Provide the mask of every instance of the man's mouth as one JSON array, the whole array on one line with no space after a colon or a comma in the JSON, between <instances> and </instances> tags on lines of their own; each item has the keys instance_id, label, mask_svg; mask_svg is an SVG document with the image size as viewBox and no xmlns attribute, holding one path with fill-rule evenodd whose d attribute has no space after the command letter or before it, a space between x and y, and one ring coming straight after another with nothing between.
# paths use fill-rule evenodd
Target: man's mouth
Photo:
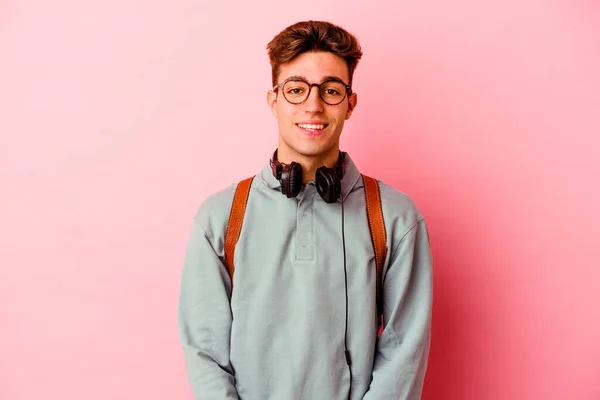
<instances>
[{"instance_id":1,"label":"man's mouth","mask_svg":"<svg viewBox=\"0 0 600 400\"><path fill-rule=\"evenodd\" d=\"M301 130L310 135L316 135L322 132L328 125L329 124L296 124Z\"/></svg>"}]
</instances>

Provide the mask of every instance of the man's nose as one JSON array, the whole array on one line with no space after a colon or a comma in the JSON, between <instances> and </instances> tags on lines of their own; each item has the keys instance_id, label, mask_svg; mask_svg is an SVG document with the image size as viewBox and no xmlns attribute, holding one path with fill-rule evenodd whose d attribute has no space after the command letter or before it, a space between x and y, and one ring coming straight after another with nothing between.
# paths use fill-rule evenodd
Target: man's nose
<instances>
[{"instance_id":1,"label":"man's nose","mask_svg":"<svg viewBox=\"0 0 600 400\"><path fill-rule=\"evenodd\" d=\"M309 110L313 112L320 111L324 110L323 109L323 102L320 96L319 89L317 86L311 86L309 89L308 99L307 97L306 101L306 105ZM313 93L313 88L315 89Z\"/></svg>"}]
</instances>

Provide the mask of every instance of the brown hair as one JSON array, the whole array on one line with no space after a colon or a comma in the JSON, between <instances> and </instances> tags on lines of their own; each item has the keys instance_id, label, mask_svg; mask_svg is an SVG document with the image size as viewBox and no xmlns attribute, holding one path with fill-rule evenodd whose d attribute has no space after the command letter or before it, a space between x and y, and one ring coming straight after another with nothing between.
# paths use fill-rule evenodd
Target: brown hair
<instances>
[{"instance_id":1,"label":"brown hair","mask_svg":"<svg viewBox=\"0 0 600 400\"><path fill-rule=\"evenodd\" d=\"M277 35L268 43L267 48L272 70L272 82L273 86L277 84L281 64L289 62L299 55L304 52L317 51L330 52L343 58L347 63L350 82L347 84L352 85L353 74L362 55L362 51L357 38L342 28L327 21L311 21L297 22L289 26Z\"/></svg>"}]
</instances>

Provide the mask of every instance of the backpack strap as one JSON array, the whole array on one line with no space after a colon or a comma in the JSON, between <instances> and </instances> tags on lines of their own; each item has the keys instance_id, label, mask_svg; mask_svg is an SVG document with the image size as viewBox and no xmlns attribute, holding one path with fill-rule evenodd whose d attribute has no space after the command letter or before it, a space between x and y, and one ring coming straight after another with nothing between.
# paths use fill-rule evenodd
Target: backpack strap
<instances>
[{"instance_id":1,"label":"backpack strap","mask_svg":"<svg viewBox=\"0 0 600 400\"><path fill-rule=\"evenodd\" d=\"M232 285L233 287L234 263L234 250L239 238L244 218L245 211L251 185L254 175L239 182L236 188L225 235L224 249L225 263L228 269Z\"/></svg>"},{"instance_id":2,"label":"backpack strap","mask_svg":"<svg viewBox=\"0 0 600 400\"><path fill-rule=\"evenodd\" d=\"M375 253L376 267L376 285L377 313L378 319L381 325L383 322L383 309L382 290L383 282L381 281L383 265L385 261L387 251L385 223L384 222L378 181L374 178L362 174L364 185L367 213L372 241Z\"/></svg>"}]
</instances>

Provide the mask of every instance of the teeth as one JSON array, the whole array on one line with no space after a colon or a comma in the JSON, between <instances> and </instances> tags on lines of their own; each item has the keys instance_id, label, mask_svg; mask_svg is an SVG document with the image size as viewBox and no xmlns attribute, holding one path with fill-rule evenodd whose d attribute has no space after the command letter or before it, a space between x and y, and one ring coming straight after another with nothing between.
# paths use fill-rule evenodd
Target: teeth
<instances>
[{"instance_id":1,"label":"teeth","mask_svg":"<svg viewBox=\"0 0 600 400\"><path fill-rule=\"evenodd\" d=\"M320 130L325 128L325 125L321 124L298 124L299 127L305 129L309 129Z\"/></svg>"}]
</instances>

